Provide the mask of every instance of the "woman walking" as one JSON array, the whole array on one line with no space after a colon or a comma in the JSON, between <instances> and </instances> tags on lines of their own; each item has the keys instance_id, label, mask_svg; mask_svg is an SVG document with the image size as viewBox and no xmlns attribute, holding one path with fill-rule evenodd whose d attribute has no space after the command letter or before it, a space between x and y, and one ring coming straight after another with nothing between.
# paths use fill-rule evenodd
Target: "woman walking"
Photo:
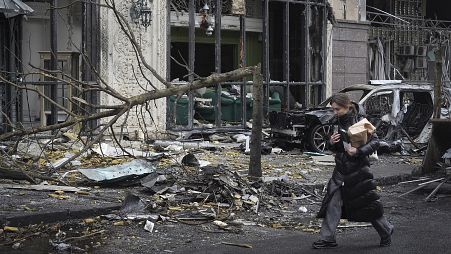
<instances>
[{"instance_id":1,"label":"woman walking","mask_svg":"<svg viewBox=\"0 0 451 254\"><path fill-rule=\"evenodd\" d=\"M317 217L323 219L320 235L320 239L312 244L313 248L317 249L337 247L335 232L341 218L346 218L351 221L370 222L377 231L381 239L379 245L383 247L391 245L391 236L394 228L383 215L383 207L376 192L376 186L372 174L369 170L370 165L369 160L369 155L375 152L379 146L379 140L375 133L369 138L367 143L357 148L344 145L347 138L347 133L348 128L363 118L363 114L359 110L359 106L351 101L349 97L343 93L339 93L332 96L330 103L337 118L339 132L335 132L331 137L329 143L329 149L335 153L335 159L336 165L331 178L328 183L327 188L327 192L323 200L322 205Z\"/></svg>"}]
</instances>

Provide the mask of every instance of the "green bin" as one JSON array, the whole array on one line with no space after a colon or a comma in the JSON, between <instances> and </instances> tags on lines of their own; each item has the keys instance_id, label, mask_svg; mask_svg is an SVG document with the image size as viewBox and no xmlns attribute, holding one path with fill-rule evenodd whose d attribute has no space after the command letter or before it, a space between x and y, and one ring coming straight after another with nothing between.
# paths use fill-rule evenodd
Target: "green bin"
<instances>
[{"instance_id":1,"label":"green bin","mask_svg":"<svg viewBox=\"0 0 451 254\"><path fill-rule=\"evenodd\" d=\"M213 89L208 89L201 97L208 99L212 99L212 107L196 107L196 111L197 111L200 118L209 121L213 122L215 119L214 105L216 105L217 101L216 91ZM233 97L222 94L221 97L221 106L222 120L225 121L231 121L231 122L235 121L235 100Z\"/></svg>"},{"instance_id":2,"label":"green bin","mask_svg":"<svg viewBox=\"0 0 451 254\"><path fill-rule=\"evenodd\" d=\"M189 102L188 98L184 97L182 97L177 101L176 110L176 125L188 125L188 106ZM174 106L176 98L176 96L170 96L169 99L169 110L171 113L172 116L173 114Z\"/></svg>"},{"instance_id":3,"label":"green bin","mask_svg":"<svg viewBox=\"0 0 451 254\"><path fill-rule=\"evenodd\" d=\"M276 112L280 112L281 110L281 103L280 96L278 92L273 92L269 100L269 112L276 111Z\"/></svg>"}]
</instances>

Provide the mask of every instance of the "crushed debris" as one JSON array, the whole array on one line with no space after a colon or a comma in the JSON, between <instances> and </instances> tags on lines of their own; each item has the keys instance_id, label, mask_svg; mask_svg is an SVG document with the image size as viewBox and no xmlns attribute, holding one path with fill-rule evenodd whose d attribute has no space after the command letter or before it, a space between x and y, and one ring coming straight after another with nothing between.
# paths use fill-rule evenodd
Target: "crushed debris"
<instances>
[{"instance_id":1,"label":"crushed debris","mask_svg":"<svg viewBox=\"0 0 451 254\"><path fill-rule=\"evenodd\" d=\"M114 182L130 180L143 175L149 174L155 171L155 168L152 163L141 159L137 159L126 163L112 166L104 168L87 168L77 170L89 179L97 182L106 183L110 183Z\"/></svg>"}]
</instances>

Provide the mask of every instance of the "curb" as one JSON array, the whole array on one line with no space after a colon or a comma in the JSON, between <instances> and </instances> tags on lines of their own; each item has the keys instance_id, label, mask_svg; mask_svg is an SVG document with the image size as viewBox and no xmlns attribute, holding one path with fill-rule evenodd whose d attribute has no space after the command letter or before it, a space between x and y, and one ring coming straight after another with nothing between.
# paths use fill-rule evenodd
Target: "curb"
<instances>
[{"instance_id":1,"label":"curb","mask_svg":"<svg viewBox=\"0 0 451 254\"><path fill-rule=\"evenodd\" d=\"M24 226L28 225L44 223L44 224L51 223L73 219L78 219L90 217L110 213L111 211L118 210L122 207L122 204L115 204L101 207L76 209L69 209L51 212L47 212L25 215L11 216L13 217L1 216L0 219L0 226L8 225L11 226ZM408 174L401 175L397 175L385 177L375 178L377 185L381 186L394 185L400 182L410 180L412 179L412 175ZM305 187L313 189L320 189L322 190L327 183L322 184L305 185Z\"/></svg>"},{"instance_id":2,"label":"curb","mask_svg":"<svg viewBox=\"0 0 451 254\"><path fill-rule=\"evenodd\" d=\"M410 174L403 174L401 175L396 175L384 177L375 178L376 184L379 186L386 186L398 184L400 182L411 180L412 180L412 175ZM318 189L322 190L327 184L327 182L322 184L303 185L311 189Z\"/></svg>"},{"instance_id":3,"label":"curb","mask_svg":"<svg viewBox=\"0 0 451 254\"><path fill-rule=\"evenodd\" d=\"M0 225L19 226L23 226L35 224L46 223L44 224L51 223L72 219L78 219L105 214L115 210L121 209L122 204L109 205L101 207L90 208L80 209L69 209L51 212L38 213L29 215L22 215L10 217L4 216L0 217Z\"/></svg>"}]
</instances>

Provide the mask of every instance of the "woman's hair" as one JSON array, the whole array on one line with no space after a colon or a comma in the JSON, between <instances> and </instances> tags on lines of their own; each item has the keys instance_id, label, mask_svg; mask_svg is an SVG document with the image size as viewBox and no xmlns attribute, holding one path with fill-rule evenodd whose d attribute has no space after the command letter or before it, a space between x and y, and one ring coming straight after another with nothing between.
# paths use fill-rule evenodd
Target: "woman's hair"
<instances>
[{"instance_id":1,"label":"woman's hair","mask_svg":"<svg viewBox=\"0 0 451 254\"><path fill-rule=\"evenodd\" d=\"M357 113L357 111L354 104L352 102L348 95L344 93L336 93L331 97L330 104L335 103L340 106L342 107L349 108L355 112L353 113Z\"/></svg>"}]
</instances>

